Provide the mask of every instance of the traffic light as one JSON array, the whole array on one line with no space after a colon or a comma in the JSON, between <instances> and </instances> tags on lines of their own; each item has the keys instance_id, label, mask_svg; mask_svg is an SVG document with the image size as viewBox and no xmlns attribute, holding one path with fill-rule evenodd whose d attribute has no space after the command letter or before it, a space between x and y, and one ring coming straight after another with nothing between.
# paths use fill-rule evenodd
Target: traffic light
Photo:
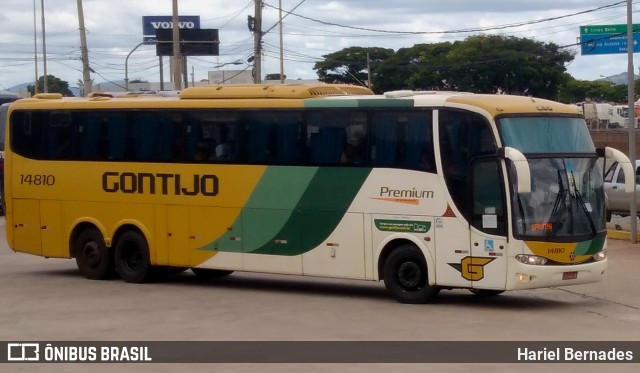
<instances>
[{"instance_id":1,"label":"traffic light","mask_svg":"<svg viewBox=\"0 0 640 373\"><path fill-rule=\"evenodd\" d=\"M255 19L253 16L249 15L247 17L247 22L249 31L254 32L255 30Z\"/></svg>"}]
</instances>

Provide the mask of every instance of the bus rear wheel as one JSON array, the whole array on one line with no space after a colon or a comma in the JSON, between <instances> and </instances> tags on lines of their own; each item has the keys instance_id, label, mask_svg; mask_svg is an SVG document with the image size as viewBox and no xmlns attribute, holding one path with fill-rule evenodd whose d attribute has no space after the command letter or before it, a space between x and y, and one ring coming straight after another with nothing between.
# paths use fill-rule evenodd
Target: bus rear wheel
<instances>
[{"instance_id":1,"label":"bus rear wheel","mask_svg":"<svg viewBox=\"0 0 640 373\"><path fill-rule=\"evenodd\" d=\"M115 247L115 264L116 270L119 275L125 282L134 283L142 283L147 282L151 279L153 270L151 265L148 245L144 236L138 232L134 231L126 231L118 240Z\"/></svg>"},{"instance_id":2,"label":"bus rear wheel","mask_svg":"<svg viewBox=\"0 0 640 373\"><path fill-rule=\"evenodd\" d=\"M101 280L109 278L114 275L114 267L112 251L107 248L102 235L98 229L94 228L86 228L77 237L74 243L74 253L77 265L80 271L86 278L96 280Z\"/></svg>"},{"instance_id":3,"label":"bus rear wheel","mask_svg":"<svg viewBox=\"0 0 640 373\"><path fill-rule=\"evenodd\" d=\"M417 304L427 303L435 297L439 292L439 288L429 285L427 267L424 257L418 248L410 244L405 244L393 250L385 260L383 268L383 277L385 286L391 295L400 303Z\"/></svg>"}]
</instances>

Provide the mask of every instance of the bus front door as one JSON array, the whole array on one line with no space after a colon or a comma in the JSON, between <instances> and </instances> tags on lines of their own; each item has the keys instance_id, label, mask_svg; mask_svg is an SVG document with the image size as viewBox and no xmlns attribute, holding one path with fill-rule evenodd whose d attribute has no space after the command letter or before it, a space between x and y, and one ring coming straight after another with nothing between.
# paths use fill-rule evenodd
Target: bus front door
<instances>
[{"instance_id":1,"label":"bus front door","mask_svg":"<svg viewBox=\"0 0 640 373\"><path fill-rule=\"evenodd\" d=\"M467 261L463 267L466 271L465 275L469 278L474 289L484 289L503 290L506 284L507 241L505 237L487 234L471 228L471 254Z\"/></svg>"},{"instance_id":2,"label":"bus front door","mask_svg":"<svg viewBox=\"0 0 640 373\"><path fill-rule=\"evenodd\" d=\"M463 268L466 268L466 274L471 281L473 288L500 290L504 289L506 282L507 241L506 235L507 225L503 182L500 162L496 157L479 158L472 163L470 203L471 221L470 244L471 254Z\"/></svg>"}]
</instances>

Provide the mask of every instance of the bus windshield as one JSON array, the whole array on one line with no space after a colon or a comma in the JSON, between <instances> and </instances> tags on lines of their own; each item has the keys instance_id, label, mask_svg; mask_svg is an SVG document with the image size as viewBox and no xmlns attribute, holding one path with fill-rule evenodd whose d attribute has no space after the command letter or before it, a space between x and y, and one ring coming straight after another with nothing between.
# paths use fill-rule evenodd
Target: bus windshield
<instances>
[{"instance_id":1,"label":"bus windshield","mask_svg":"<svg viewBox=\"0 0 640 373\"><path fill-rule=\"evenodd\" d=\"M542 241L562 241L563 238L575 240L576 237L593 238L605 230L604 213L604 200L602 166L596 157L591 158L532 158L528 159L531 172L532 191L528 194L513 194L514 222L516 235ZM510 178L513 185L515 178L515 172L512 168Z\"/></svg>"},{"instance_id":2,"label":"bus windshield","mask_svg":"<svg viewBox=\"0 0 640 373\"><path fill-rule=\"evenodd\" d=\"M499 126L504 145L518 149L524 154L539 153L595 153L595 149L584 119L575 117L509 117L500 119Z\"/></svg>"},{"instance_id":3,"label":"bus windshield","mask_svg":"<svg viewBox=\"0 0 640 373\"><path fill-rule=\"evenodd\" d=\"M514 117L500 119L500 130L505 145L517 148L527 156L531 174L531 194L513 194L514 224L515 236L543 241L558 241L573 239L577 236L592 238L605 231L604 214L603 173L602 166L595 154L595 148L583 119L564 117ZM510 179L514 189L516 180L515 171L512 166Z\"/></svg>"}]
</instances>

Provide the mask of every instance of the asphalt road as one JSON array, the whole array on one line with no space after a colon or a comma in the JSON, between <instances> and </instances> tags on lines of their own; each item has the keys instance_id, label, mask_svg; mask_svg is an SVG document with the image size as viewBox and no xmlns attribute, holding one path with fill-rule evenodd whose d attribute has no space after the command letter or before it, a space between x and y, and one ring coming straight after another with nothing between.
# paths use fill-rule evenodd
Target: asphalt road
<instances>
[{"instance_id":1,"label":"asphalt road","mask_svg":"<svg viewBox=\"0 0 640 373\"><path fill-rule=\"evenodd\" d=\"M243 273L235 273L227 278L213 282L201 282L189 271L179 274L169 281L149 284L128 284L119 280L101 281L86 280L78 272L73 260L49 259L12 252L5 243L4 218L0 218L0 341L349 341L478 341L482 343L493 341L640 341L640 289L638 278L640 246L617 240L609 240L609 267L603 283L511 292L489 299L481 299L466 291L443 291L432 305L402 305L388 297L382 283ZM408 364L311 364L240 364L208 365L190 364L181 369L175 364L164 365L78 364L37 365L3 364L0 371L93 372L125 371L138 372L176 371L184 369L249 372L298 372L302 370L313 372L467 371L471 369L509 372L517 370L548 372L551 366L561 368L563 372L601 371L602 364L505 365L461 364L434 365ZM639 365L608 364L607 372L638 371Z\"/></svg>"}]
</instances>

